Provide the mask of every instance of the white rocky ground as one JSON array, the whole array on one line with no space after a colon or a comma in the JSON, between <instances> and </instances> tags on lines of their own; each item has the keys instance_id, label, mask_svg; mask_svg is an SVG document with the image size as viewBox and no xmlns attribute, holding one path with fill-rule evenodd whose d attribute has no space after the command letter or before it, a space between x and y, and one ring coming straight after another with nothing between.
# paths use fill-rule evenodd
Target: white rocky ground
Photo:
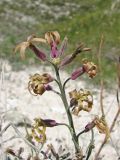
<instances>
[{"instance_id":1,"label":"white rocky ground","mask_svg":"<svg viewBox=\"0 0 120 160\"><path fill-rule=\"evenodd\" d=\"M29 79L29 75L36 73L42 73L47 72L53 75L53 70L49 67L41 67L43 66L38 67L32 66L23 70L17 71L13 71L10 64L6 61L2 62L1 60L0 69L1 73L0 88L0 113L2 118L3 112L6 112L5 120L3 123L3 128L11 121L15 123L22 121L24 116L29 120L33 121L34 117L38 117L54 119L58 122L67 122L67 119L64 108L60 99L55 93L47 92L41 96L33 96L28 92L27 85ZM82 88L89 89L93 92L94 98L94 105L91 113L81 112L79 117L73 116L75 125L77 132L78 132L84 128L84 126L94 118L94 115L100 115L99 91L100 90L93 87L95 86L90 86L90 82L85 83L85 82L79 80L75 81L71 81L67 84L67 88L66 93L75 88ZM102 160L118 160L118 157L120 157L120 117L111 135L111 138L105 146L100 155ZM47 129L47 140L46 144L52 143L57 149L61 143L72 152L73 145L69 134L68 129L64 127L56 127ZM114 89L111 93L104 91L104 106L108 123L110 125L112 120L114 117L118 108L116 100L116 93ZM26 146L24 142L20 139L16 139L3 144L1 148L1 152L7 147L13 147L16 151L18 147ZM94 159L94 155L98 149L104 137L104 135L99 134L95 128L95 148L92 155L90 159L92 160ZM80 143L85 153L86 147L89 142L90 138L90 133L85 133L80 138ZM13 135L15 135L14 129L8 129L5 134L1 139L1 142L7 139ZM69 76L63 70L61 73L63 80ZM53 87L57 87L55 83L53 83ZM27 150L24 154L24 158L27 154ZM23 129L19 128L22 132Z\"/></svg>"}]
</instances>

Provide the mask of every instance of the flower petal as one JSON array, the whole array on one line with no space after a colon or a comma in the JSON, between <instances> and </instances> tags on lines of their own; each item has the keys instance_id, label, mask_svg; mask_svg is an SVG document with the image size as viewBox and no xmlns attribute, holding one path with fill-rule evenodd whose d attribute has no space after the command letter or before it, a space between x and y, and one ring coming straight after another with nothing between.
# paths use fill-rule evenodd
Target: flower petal
<instances>
[{"instance_id":1,"label":"flower petal","mask_svg":"<svg viewBox=\"0 0 120 160\"><path fill-rule=\"evenodd\" d=\"M33 34L27 37L27 42L31 42L32 39L36 37L35 34Z\"/></svg>"},{"instance_id":2,"label":"flower petal","mask_svg":"<svg viewBox=\"0 0 120 160\"><path fill-rule=\"evenodd\" d=\"M77 79L77 78L83 74L85 72L83 67L81 67L77 69L72 73L71 78L73 80Z\"/></svg>"},{"instance_id":3,"label":"flower petal","mask_svg":"<svg viewBox=\"0 0 120 160\"><path fill-rule=\"evenodd\" d=\"M72 54L68 55L67 55L61 62L59 66L60 68L72 62L74 58Z\"/></svg>"},{"instance_id":4,"label":"flower petal","mask_svg":"<svg viewBox=\"0 0 120 160\"><path fill-rule=\"evenodd\" d=\"M45 53L44 53L38 49L35 45L31 44L30 47L31 50L34 51L34 52L38 58L42 60L43 61L47 60L46 59L46 57Z\"/></svg>"},{"instance_id":5,"label":"flower petal","mask_svg":"<svg viewBox=\"0 0 120 160\"><path fill-rule=\"evenodd\" d=\"M51 32L47 32L46 34L45 32L45 38L48 44L51 44L53 41L51 34Z\"/></svg>"},{"instance_id":6,"label":"flower petal","mask_svg":"<svg viewBox=\"0 0 120 160\"><path fill-rule=\"evenodd\" d=\"M60 42L60 36L58 32L56 31L53 31L45 33L45 38L48 43L48 44L52 45L51 44L53 41L57 44L61 43Z\"/></svg>"},{"instance_id":7,"label":"flower petal","mask_svg":"<svg viewBox=\"0 0 120 160\"><path fill-rule=\"evenodd\" d=\"M66 36L63 41L59 50L59 55L62 55L64 52L67 46L68 38Z\"/></svg>"},{"instance_id":8,"label":"flower petal","mask_svg":"<svg viewBox=\"0 0 120 160\"><path fill-rule=\"evenodd\" d=\"M60 55L59 54L56 43L53 41L51 45L51 56L52 58L56 58Z\"/></svg>"},{"instance_id":9,"label":"flower petal","mask_svg":"<svg viewBox=\"0 0 120 160\"><path fill-rule=\"evenodd\" d=\"M53 36L56 43L57 44L61 43L60 42L60 34L56 31L54 31L50 33L53 35Z\"/></svg>"},{"instance_id":10,"label":"flower petal","mask_svg":"<svg viewBox=\"0 0 120 160\"><path fill-rule=\"evenodd\" d=\"M15 48L14 52L18 52L16 51L20 50L20 54L22 59L26 58L25 57L25 51L28 46L29 48L30 43L28 42L23 42L19 44L15 47Z\"/></svg>"},{"instance_id":11,"label":"flower petal","mask_svg":"<svg viewBox=\"0 0 120 160\"><path fill-rule=\"evenodd\" d=\"M77 99L78 95L78 93L76 89L72 90L74 91L69 92L69 97L72 98Z\"/></svg>"},{"instance_id":12,"label":"flower petal","mask_svg":"<svg viewBox=\"0 0 120 160\"><path fill-rule=\"evenodd\" d=\"M34 38L30 41L33 42L37 42L46 43L46 40L42 38Z\"/></svg>"}]
</instances>

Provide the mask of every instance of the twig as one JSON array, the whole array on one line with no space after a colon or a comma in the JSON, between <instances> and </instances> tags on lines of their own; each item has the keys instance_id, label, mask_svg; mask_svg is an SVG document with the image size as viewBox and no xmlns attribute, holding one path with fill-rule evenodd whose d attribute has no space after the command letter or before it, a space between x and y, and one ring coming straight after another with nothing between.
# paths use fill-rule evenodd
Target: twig
<instances>
[{"instance_id":1,"label":"twig","mask_svg":"<svg viewBox=\"0 0 120 160\"><path fill-rule=\"evenodd\" d=\"M25 138L16 127L14 124L10 123L0 132L0 136L10 127L12 127L21 139L23 139L26 144L27 144L36 151L39 152L39 149L36 147Z\"/></svg>"},{"instance_id":2,"label":"twig","mask_svg":"<svg viewBox=\"0 0 120 160\"><path fill-rule=\"evenodd\" d=\"M103 84L103 77L101 76L103 76L101 62L101 52L103 44L103 38L104 38L102 34L100 41L99 49L98 52L97 57L98 61L98 65L100 78L100 104L102 115L103 116L105 116L103 102L103 87L104 89Z\"/></svg>"},{"instance_id":3,"label":"twig","mask_svg":"<svg viewBox=\"0 0 120 160\"><path fill-rule=\"evenodd\" d=\"M3 141L3 143L5 143L14 139L19 138L21 137L13 136Z\"/></svg>"},{"instance_id":4,"label":"twig","mask_svg":"<svg viewBox=\"0 0 120 160\"><path fill-rule=\"evenodd\" d=\"M57 160L59 160L59 156L56 152L55 149L51 143L49 146L48 144L48 148L52 151L51 152L56 159Z\"/></svg>"},{"instance_id":5,"label":"twig","mask_svg":"<svg viewBox=\"0 0 120 160\"><path fill-rule=\"evenodd\" d=\"M120 157L120 154L118 150L117 151L117 147L114 143L114 139L113 141L112 137L110 137L111 143L111 144L115 150L118 157Z\"/></svg>"},{"instance_id":6,"label":"twig","mask_svg":"<svg viewBox=\"0 0 120 160\"><path fill-rule=\"evenodd\" d=\"M110 128L110 133L111 133L115 125L117 119L120 113L120 105L119 108L115 116ZM98 157L102 149L106 143L106 135L98 151L95 156L95 160L97 160Z\"/></svg>"},{"instance_id":7,"label":"twig","mask_svg":"<svg viewBox=\"0 0 120 160\"><path fill-rule=\"evenodd\" d=\"M118 117L119 117L120 113L120 108L119 97L120 83L120 72L117 72L118 83L118 87L116 96L118 105L118 110L114 118L110 128L110 133L111 133L114 127ZM106 143L106 135L98 151L95 156L95 160L97 160L98 157L102 149ZM117 71L119 69L120 65L120 56L119 59L119 65L117 65Z\"/></svg>"}]
</instances>

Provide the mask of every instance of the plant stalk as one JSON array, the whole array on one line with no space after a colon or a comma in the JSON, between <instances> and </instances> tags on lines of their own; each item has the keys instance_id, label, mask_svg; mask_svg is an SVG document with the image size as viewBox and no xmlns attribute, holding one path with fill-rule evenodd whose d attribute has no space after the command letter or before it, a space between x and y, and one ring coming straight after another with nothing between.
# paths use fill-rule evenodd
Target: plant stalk
<instances>
[{"instance_id":1,"label":"plant stalk","mask_svg":"<svg viewBox=\"0 0 120 160\"><path fill-rule=\"evenodd\" d=\"M69 107L66 96L63 86L61 82L61 81L58 68L56 66L55 68L57 80L59 83L59 87L61 94L61 98L63 102L67 115L69 123L69 125L71 129L70 131L75 148L77 154L78 152L79 154L80 150L79 145L78 138L76 134L73 122L72 116L70 112Z\"/></svg>"}]
</instances>

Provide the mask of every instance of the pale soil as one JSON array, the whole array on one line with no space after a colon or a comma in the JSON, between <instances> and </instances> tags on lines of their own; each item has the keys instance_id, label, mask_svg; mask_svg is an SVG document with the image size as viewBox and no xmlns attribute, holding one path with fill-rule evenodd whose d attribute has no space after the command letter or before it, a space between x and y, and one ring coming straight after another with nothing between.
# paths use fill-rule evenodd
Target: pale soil
<instances>
[{"instance_id":1,"label":"pale soil","mask_svg":"<svg viewBox=\"0 0 120 160\"><path fill-rule=\"evenodd\" d=\"M67 122L66 114L62 103L58 95L54 94L56 93L46 92L41 96L33 96L28 92L27 85L29 79L29 75L36 73L40 73L41 74L45 72L49 73L53 76L54 74L52 69L48 67L35 67L35 66L27 68L23 70L17 71L13 71L9 63L7 62L1 62L0 69L1 73L0 90L0 111L1 117L3 114L1 113L6 112L5 120L3 123L3 128L11 121L15 124L23 120L24 115L28 120L32 121L36 117L55 119L58 122ZM95 115L100 115L100 111L99 94L100 90L93 87L95 86L90 86L90 81L85 83L79 79L76 81L70 81L67 85L66 93L76 88L78 89L82 88L89 89L93 93L94 99L94 105L91 113L81 112L79 117L73 116L76 129L77 132L83 130L85 125L93 119ZM56 127L47 129L47 141L45 145L51 143L55 146L56 150L61 144L67 148L73 153L73 144L70 137L68 129L63 126ZM111 138L105 146L100 155L103 160L117 160L120 155L120 118L119 118L113 131L111 134ZM114 89L111 93L104 91L104 107L108 124L110 125L115 115L118 108L116 100L116 93ZM17 140L12 140L6 143L1 147L1 151L8 147L12 147L16 150L20 147L24 146L25 150L24 157L28 154L28 149L21 139L15 139ZM92 155L90 159L93 160L94 156L100 145L105 135L99 134L98 129L94 129L95 133L95 148ZM91 137L90 138L91 133L85 133L80 138L80 143L83 149L84 153ZM15 135L14 129L8 129L5 134L1 139L2 142L7 139L13 135ZM61 70L61 75L64 81L68 77L67 73ZM56 90L58 89L55 83L52 84ZM24 130L19 128L22 132Z\"/></svg>"}]
</instances>

